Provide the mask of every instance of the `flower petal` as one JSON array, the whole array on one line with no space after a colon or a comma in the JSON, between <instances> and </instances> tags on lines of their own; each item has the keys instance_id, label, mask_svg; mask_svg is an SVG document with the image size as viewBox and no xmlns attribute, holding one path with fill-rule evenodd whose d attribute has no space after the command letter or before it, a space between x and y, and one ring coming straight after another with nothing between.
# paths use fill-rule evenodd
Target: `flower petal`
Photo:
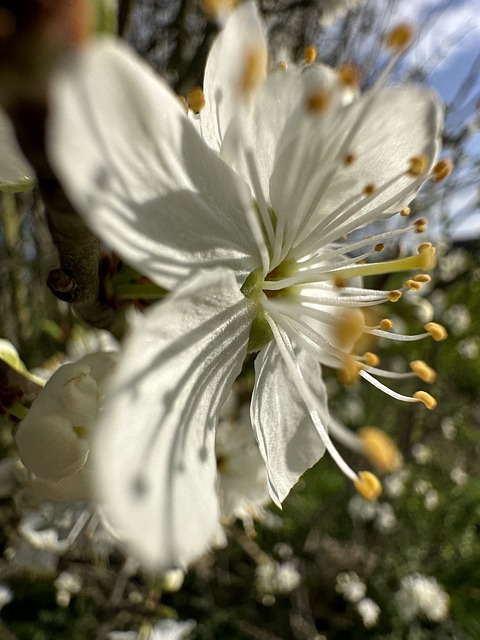
<instances>
[{"instance_id":1,"label":"flower petal","mask_svg":"<svg viewBox=\"0 0 480 640\"><path fill-rule=\"evenodd\" d=\"M52 161L71 199L95 232L128 262L162 286L170 288L193 270L207 266L231 266L246 274L258 265L249 257L258 253L248 228L241 203L250 198L247 186L204 143L183 111L177 98L143 61L135 56L126 45L114 39L104 38L95 41L68 61L54 76L51 89L51 111L48 140Z\"/></svg>"},{"instance_id":2,"label":"flower petal","mask_svg":"<svg viewBox=\"0 0 480 640\"><path fill-rule=\"evenodd\" d=\"M270 493L273 500L279 506L302 474L322 457L326 449L310 418L304 403L291 379L284 361L274 343L270 343L257 357L255 363L256 379L251 411L252 424L267 467ZM305 379L316 392L324 411L321 417L327 427L330 421L327 405L327 396L318 362L304 350L299 349L297 353L298 361Z\"/></svg>"},{"instance_id":3,"label":"flower petal","mask_svg":"<svg viewBox=\"0 0 480 640\"><path fill-rule=\"evenodd\" d=\"M241 5L231 14L224 27L213 43L207 60L204 77L204 91L206 104L200 116L202 135L209 146L218 151L229 124L239 105L241 83L249 53L257 55L261 66L258 70L260 79L266 77L268 45L264 26L255 3L250 1Z\"/></svg>"},{"instance_id":4,"label":"flower petal","mask_svg":"<svg viewBox=\"0 0 480 640\"><path fill-rule=\"evenodd\" d=\"M254 309L253 303L241 295L232 272L217 269L200 273L177 288L175 293L151 309L140 322L126 345L121 364L110 388L110 400L98 427L94 450L99 499L106 504L107 517L125 540L128 548L149 569L165 569L185 565L203 552L208 545L218 522L218 502L216 489L215 426L219 410L244 360Z\"/></svg>"},{"instance_id":5,"label":"flower petal","mask_svg":"<svg viewBox=\"0 0 480 640\"><path fill-rule=\"evenodd\" d=\"M0 157L0 191L9 191L14 192L27 190L33 188L35 184L35 172L22 153L16 140L11 123L4 111L0 108L0 138L2 151Z\"/></svg>"},{"instance_id":6,"label":"flower petal","mask_svg":"<svg viewBox=\"0 0 480 640\"><path fill-rule=\"evenodd\" d=\"M352 104L336 110L334 114L319 115L317 123L303 129L300 136L284 150L277 160L270 185L273 207L296 228L297 240L313 234L308 244L319 248L332 239L326 238L323 224L329 214L339 211L332 219L328 219L329 230L338 231L337 237L349 231L349 225L366 224L385 217L407 206L419 190L422 180L415 180L408 172L410 158L424 155L428 158L427 171L433 166L439 151L442 114L442 108L436 93L420 87L395 87L364 95ZM368 184L372 186L375 194L368 197L363 193ZM341 217L353 204L355 208L344 221ZM302 164L292 162L293 153L303 159ZM359 220L378 207L378 211L364 221ZM306 225L304 217L309 209L313 214ZM285 192L285 183L293 186L289 193ZM347 155L351 155L351 162L345 162Z\"/></svg>"}]
</instances>

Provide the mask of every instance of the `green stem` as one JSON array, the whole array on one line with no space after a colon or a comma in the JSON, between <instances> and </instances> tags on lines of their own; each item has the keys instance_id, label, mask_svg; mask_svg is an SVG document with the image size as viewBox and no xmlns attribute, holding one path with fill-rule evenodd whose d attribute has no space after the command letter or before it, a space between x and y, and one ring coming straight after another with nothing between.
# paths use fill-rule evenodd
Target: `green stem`
<instances>
[{"instance_id":1,"label":"green stem","mask_svg":"<svg viewBox=\"0 0 480 640\"><path fill-rule=\"evenodd\" d=\"M118 284L114 284L113 292L115 297L119 299L139 299L154 300L163 298L169 292L154 284L144 284L120 283Z\"/></svg>"},{"instance_id":2,"label":"green stem","mask_svg":"<svg viewBox=\"0 0 480 640\"><path fill-rule=\"evenodd\" d=\"M29 411L25 406L18 402L16 402L11 406L7 408L8 413L14 417L15 417L20 420L22 420L25 418Z\"/></svg>"}]
</instances>

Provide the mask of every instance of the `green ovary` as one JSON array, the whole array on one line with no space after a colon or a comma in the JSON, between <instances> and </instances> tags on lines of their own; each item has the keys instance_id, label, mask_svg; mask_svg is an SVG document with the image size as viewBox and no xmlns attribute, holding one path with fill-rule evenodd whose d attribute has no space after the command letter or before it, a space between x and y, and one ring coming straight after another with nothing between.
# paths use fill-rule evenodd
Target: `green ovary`
<instances>
[{"instance_id":1,"label":"green ovary","mask_svg":"<svg viewBox=\"0 0 480 640\"><path fill-rule=\"evenodd\" d=\"M273 339L273 335L267 320L265 316L265 312L259 295L262 290L264 280L262 276L262 270L259 268L249 274L241 288L241 291L245 297L250 298L254 301L257 309L256 316L251 326L248 345L248 351L249 353L258 351L267 345ZM281 278L290 276L298 270L296 262L289 260L285 260L267 275L266 280L276 280ZM268 297L284 296L288 293L288 289L283 289L276 291L264 291Z\"/></svg>"}]
</instances>

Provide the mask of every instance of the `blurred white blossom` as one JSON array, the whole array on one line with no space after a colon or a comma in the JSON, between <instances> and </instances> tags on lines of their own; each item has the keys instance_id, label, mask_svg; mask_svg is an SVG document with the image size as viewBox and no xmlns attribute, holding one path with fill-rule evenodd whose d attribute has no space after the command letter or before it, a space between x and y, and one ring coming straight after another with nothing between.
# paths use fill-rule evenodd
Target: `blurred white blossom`
<instances>
[{"instance_id":1,"label":"blurred white blossom","mask_svg":"<svg viewBox=\"0 0 480 640\"><path fill-rule=\"evenodd\" d=\"M344 572L337 575L335 588L338 593L342 594L342 595L346 601L354 603L358 602L365 597L367 587L364 581L354 572Z\"/></svg>"},{"instance_id":2,"label":"blurred white blossom","mask_svg":"<svg viewBox=\"0 0 480 640\"><path fill-rule=\"evenodd\" d=\"M374 627L377 623L381 611L380 608L376 602L370 598L363 598L356 603L356 607L359 614L365 627L370 628Z\"/></svg>"},{"instance_id":3,"label":"blurred white blossom","mask_svg":"<svg viewBox=\"0 0 480 640\"><path fill-rule=\"evenodd\" d=\"M400 588L395 594L395 601L399 614L406 622L410 622L416 618L423 615L433 622L440 622L446 619L448 615L449 603L449 595L444 591L435 578L416 573L417 574L407 575L401 579Z\"/></svg>"},{"instance_id":4,"label":"blurred white blossom","mask_svg":"<svg viewBox=\"0 0 480 640\"><path fill-rule=\"evenodd\" d=\"M258 565L255 572L255 585L257 590L263 594L287 594L296 589L301 584L301 577L296 564L295 560L290 560L280 563L273 561Z\"/></svg>"}]
</instances>

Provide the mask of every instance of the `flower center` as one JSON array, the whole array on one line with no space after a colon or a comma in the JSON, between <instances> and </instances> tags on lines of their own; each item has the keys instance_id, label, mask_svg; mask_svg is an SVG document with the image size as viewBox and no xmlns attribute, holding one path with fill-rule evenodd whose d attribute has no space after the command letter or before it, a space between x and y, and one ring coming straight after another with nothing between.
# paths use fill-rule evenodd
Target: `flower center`
<instances>
[{"instance_id":1,"label":"flower center","mask_svg":"<svg viewBox=\"0 0 480 640\"><path fill-rule=\"evenodd\" d=\"M251 298L256 305L257 311L256 317L252 325L249 337L248 349L249 353L258 351L268 344L274 338L265 316L264 306L262 300L262 294L264 294L269 298L276 298L281 296L285 296L288 292L288 287L272 290L268 289L268 283L283 280L292 277L298 270L298 265L295 260L286 259L263 278L262 269L259 268L249 274L241 288L241 291L245 297Z\"/></svg>"}]
</instances>

